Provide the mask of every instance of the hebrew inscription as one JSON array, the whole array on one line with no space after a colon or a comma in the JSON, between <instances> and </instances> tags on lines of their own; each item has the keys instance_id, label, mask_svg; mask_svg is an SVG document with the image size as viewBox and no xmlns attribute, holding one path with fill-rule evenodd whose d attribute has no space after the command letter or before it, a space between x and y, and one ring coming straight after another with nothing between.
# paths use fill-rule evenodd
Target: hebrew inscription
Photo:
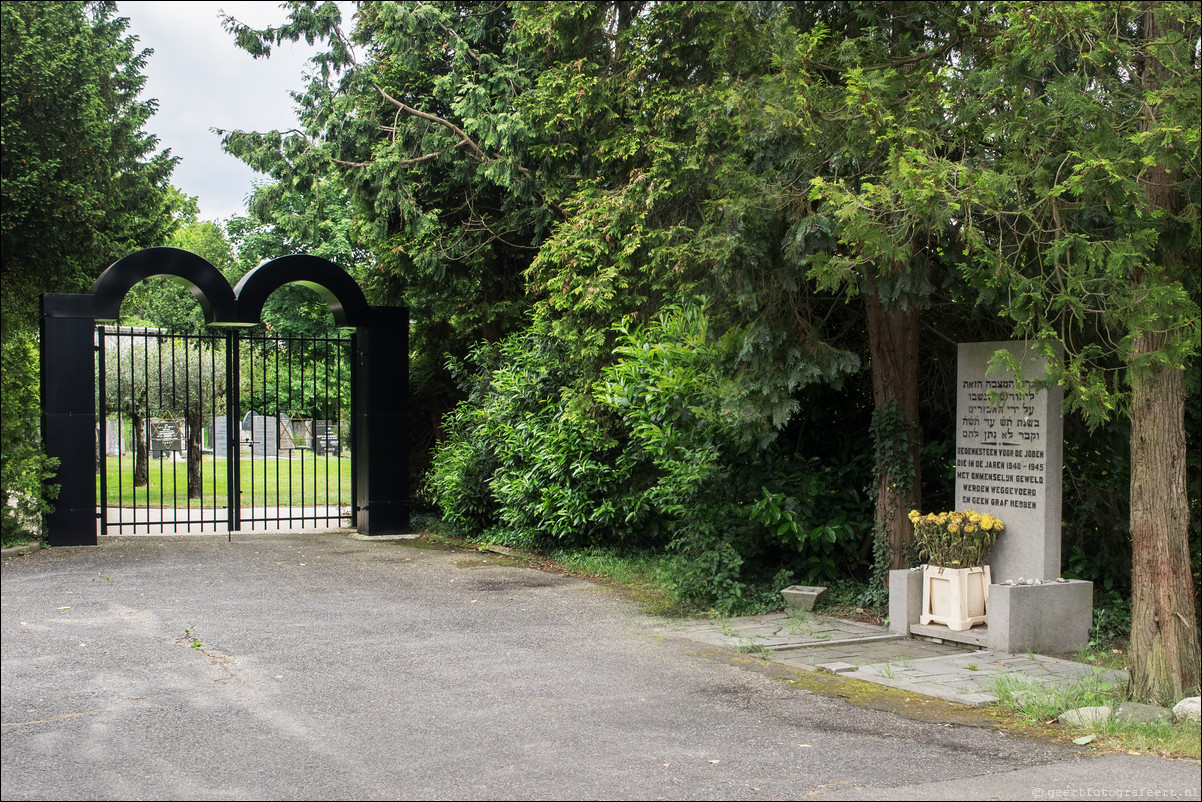
<instances>
[{"instance_id":1,"label":"hebrew inscription","mask_svg":"<svg viewBox=\"0 0 1202 802\"><path fill-rule=\"evenodd\" d=\"M961 378L959 389L960 397L956 462L957 468L958 506L979 508L985 506L1001 509L1037 509L1043 500L1042 486L1046 484L1047 465L1043 439L1047 427L1040 410L1046 410L1046 392L1017 392L1012 379Z\"/></svg>"}]
</instances>

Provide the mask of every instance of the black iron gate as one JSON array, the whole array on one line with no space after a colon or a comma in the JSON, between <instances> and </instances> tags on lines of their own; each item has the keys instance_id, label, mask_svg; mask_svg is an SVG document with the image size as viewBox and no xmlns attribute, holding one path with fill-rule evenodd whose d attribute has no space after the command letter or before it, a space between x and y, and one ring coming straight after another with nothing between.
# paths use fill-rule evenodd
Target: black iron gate
<instances>
[{"instance_id":1,"label":"black iron gate","mask_svg":"<svg viewBox=\"0 0 1202 802\"><path fill-rule=\"evenodd\" d=\"M349 526L353 516L354 487L352 413L353 337L282 337L227 330L198 335L179 335L151 329L99 326L96 335L98 485L101 531L107 534L214 532Z\"/></svg>"}]
</instances>

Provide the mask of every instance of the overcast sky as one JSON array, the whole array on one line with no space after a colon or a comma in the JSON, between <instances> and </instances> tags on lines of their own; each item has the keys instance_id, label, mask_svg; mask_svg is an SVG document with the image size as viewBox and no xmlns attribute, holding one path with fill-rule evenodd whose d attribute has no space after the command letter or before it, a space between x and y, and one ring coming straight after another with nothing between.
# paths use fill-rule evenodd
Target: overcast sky
<instances>
[{"instance_id":1,"label":"overcast sky","mask_svg":"<svg viewBox=\"0 0 1202 802\"><path fill-rule=\"evenodd\" d=\"M154 50L143 72L147 79L142 98L157 98L160 108L144 128L160 138L159 148L169 148L180 160L171 182L188 195L198 196L202 219L222 220L245 211L245 200L256 181L266 179L238 160L224 153L212 128L264 131L294 127L296 119L289 91L303 89L303 73L311 50L306 44L275 46L269 59L255 59L234 45L232 36L222 29L219 16L221 10L257 28L281 23L287 18L276 2L118 2L118 14L131 20L127 33L138 36L140 47Z\"/></svg>"}]
</instances>

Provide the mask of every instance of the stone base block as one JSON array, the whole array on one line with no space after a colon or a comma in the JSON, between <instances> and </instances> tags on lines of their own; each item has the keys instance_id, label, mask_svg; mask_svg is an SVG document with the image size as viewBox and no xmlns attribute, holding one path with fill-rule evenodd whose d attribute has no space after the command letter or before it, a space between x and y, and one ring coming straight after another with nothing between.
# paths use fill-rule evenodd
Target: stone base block
<instances>
[{"instance_id":1,"label":"stone base block","mask_svg":"<svg viewBox=\"0 0 1202 802\"><path fill-rule=\"evenodd\" d=\"M1072 652L1087 646L1093 617L1092 582L1072 580L1063 583L1055 582L1036 585L991 585L988 612L989 649L997 651L1019 653L1030 651L1044 654Z\"/></svg>"},{"instance_id":2,"label":"stone base block","mask_svg":"<svg viewBox=\"0 0 1202 802\"><path fill-rule=\"evenodd\" d=\"M922 611L923 589L923 568L893 570L889 571L889 630L893 633L908 637L910 633L910 626L918 624Z\"/></svg>"}]
</instances>

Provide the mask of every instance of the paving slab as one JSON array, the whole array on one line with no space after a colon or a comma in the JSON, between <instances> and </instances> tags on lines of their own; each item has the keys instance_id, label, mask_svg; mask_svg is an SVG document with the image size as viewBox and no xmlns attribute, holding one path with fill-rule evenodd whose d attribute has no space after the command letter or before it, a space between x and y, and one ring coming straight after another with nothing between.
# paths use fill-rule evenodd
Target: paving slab
<instances>
[{"instance_id":1,"label":"paving slab","mask_svg":"<svg viewBox=\"0 0 1202 802\"><path fill-rule=\"evenodd\" d=\"M770 654L772 660L806 670L831 670L849 677L970 706L985 706L996 702L997 683L1002 676L1012 685L1048 686L1055 684L1070 685L1091 677L1102 683L1126 684L1126 673L1033 653L1013 654L974 648L970 645L903 637L883 627L813 614L773 614L701 621L680 626L680 632L687 637L707 643L745 650L753 646L760 654Z\"/></svg>"}]
</instances>

